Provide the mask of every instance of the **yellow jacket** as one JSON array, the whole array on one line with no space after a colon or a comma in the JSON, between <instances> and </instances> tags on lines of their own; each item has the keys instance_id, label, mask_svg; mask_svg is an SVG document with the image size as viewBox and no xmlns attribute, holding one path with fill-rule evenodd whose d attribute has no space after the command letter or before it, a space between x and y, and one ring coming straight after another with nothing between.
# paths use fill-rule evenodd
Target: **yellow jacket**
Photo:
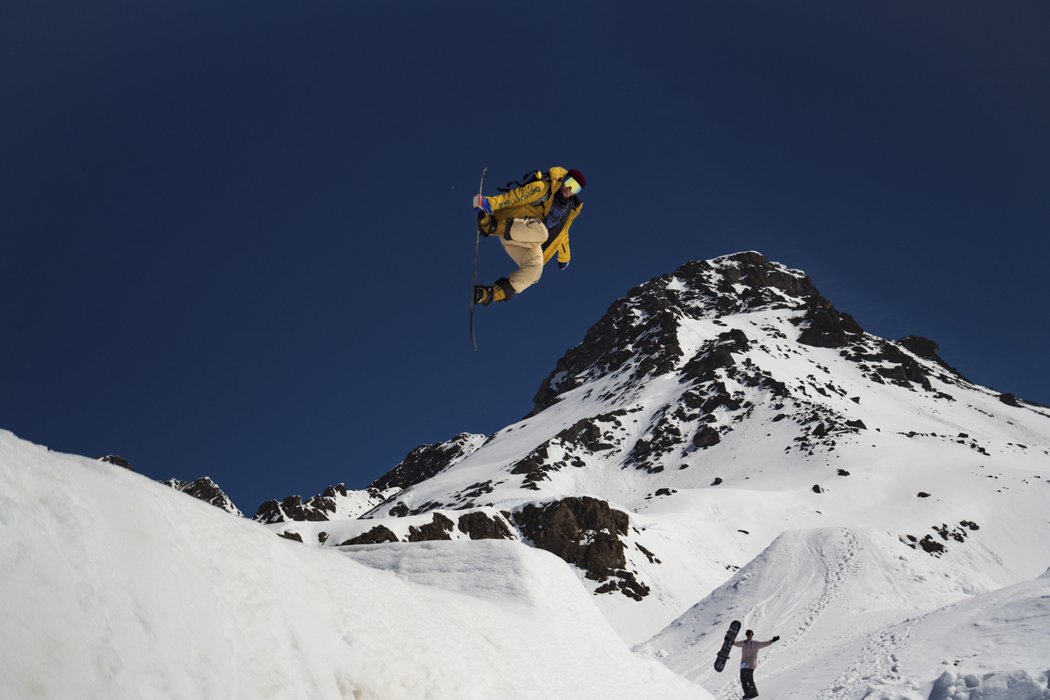
<instances>
[{"instance_id":1,"label":"yellow jacket","mask_svg":"<svg viewBox=\"0 0 1050 700\"><path fill-rule=\"evenodd\" d=\"M555 166L545 175L540 171L536 172L537 180L498 195L486 197L491 207L493 216L500 221L516 218L532 218L544 220L554 203L554 194L559 191L568 171L562 167ZM543 244L544 256L544 263L548 263L557 251L559 263L568 264L571 258L568 233L572 223L582 209L584 203L574 196L574 204L558 230L551 232L552 237Z\"/></svg>"}]
</instances>

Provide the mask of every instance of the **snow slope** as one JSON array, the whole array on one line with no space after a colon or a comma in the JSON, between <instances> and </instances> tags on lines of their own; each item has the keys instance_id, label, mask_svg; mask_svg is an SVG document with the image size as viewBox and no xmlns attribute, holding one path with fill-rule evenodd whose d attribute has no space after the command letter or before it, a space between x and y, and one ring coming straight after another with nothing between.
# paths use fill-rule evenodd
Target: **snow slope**
<instances>
[{"instance_id":1,"label":"snow slope","mask_svg":"<svg viewBox=\"0 0 1050 700\"><path fill-rule=\"evenodd\" d=\"M864 646L835 681L840 695L847 690L874 687L866 693L872 697L914 700L1050 700L1050 579L1044 577L979 595L929 613L910 618L869 637ZM851 649L837 653L840 660L849 659Z\"/></svg>"},{"instance_id":2,"label":"snow slope","mask_svg":"<svg viewBox=\"0 0 1050 700\"><path fill-rule=\"evenodd\" d=\"M366 548L350 556L281 539L259 524L240 519L119 467L81 457L56 454L0 430L0 659L0 689L4 698L298 698L356 700L499 698L702 698L710 696L657 663L634 656L609 626L565 563L551 555L513 542L432 543L420 546L389 545Z\"/></svg>"},{"instance_id":3,"label":"snow slope","mask_svg":"<svg viewBox=\"0 0 1050 700\"><path fill-rule=\"evenodd\" d=\"M779 634L781 641L760 652L757 682L763 695L781 698L827 699L882 698L896 700L927 698L1023 700L1049 698L1046 669L1050 668L1050 577L997 589L994 581L960 577L959 571L986 571L995 554L971 547L931 560L925 553L901 549L896 538L884 532L838 528L786 532L760 555L665 630L637 648L640 653L662 660L672 669L710 690L718 698L739 697L735 651L725 673L716 673L711 664L731 619L739 619L763 641ZM941 685L956 684L951 694L932 694L938 677L947 673Z\"/></svg>"}]
</instances>

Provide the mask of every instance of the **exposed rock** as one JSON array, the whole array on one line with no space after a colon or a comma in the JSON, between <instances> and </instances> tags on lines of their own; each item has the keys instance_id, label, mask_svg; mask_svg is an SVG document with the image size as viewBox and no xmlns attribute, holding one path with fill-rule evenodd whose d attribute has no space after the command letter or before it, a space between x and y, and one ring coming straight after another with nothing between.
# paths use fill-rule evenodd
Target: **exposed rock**
<instances>
[{"instance_id":1,"label":"exposed rock","mask_svg":"<svg viewBox=\"0 0 1050 700\"><path fill-rule=\"evenodd\" d=\"M705 425L693 437L692 443L695 447L703 449L711 447L719 443L721 440L718 430Z\"/></svg>"},{"instance_id":2,"label":"exposed rock","mask_svg":"<svg viewBox=\"0 0 1050 700\"><path fill-rule=\"evenodd\" d=\"M258 509L254 519L264 524L271 524L290 521L327 521L328 518L323 508L315 508L308 504L304 504L300 495L286 497L281 501L271 500L264 503Z\"/></svg>"},{"instance_id":3,"label":"exposed rock","mask_svg":"<svg viewBox=\"0 0 1050 700\"><path fill-rule=\"evenodd\" d=\"M620 538L628 533L629 519L626 513L612 508L604 501L588 497L574 497L539 505L529 504L515 514L515 522L527 540L536 547L551 552L584 571L587 578L607 583L599 591L619 590L626 595L638 598L648 593L648 588L636 580L633 573L623 570L626 565L625 546ZM620 581L609 582L610 577Z\"/></svg>"},{"instance_id":4,"label":"exposed rock","mask_svg":"<svg viewBox=\"0 0 1050 700\"><path fill-rule=\"evenodd\" d=\"M172 488L217 507L227 512L240 516L242 515L241 511L234 505L232 501L210 477L202 477L189 483L172 478L162 483Z\"/></svg>"},{"instance_id":5,"label":"exposed rock","mask_svg":"<svg viewBox=\"0 0 1050 700\"><path fill-rule=\"evenodd\" d=\"M798 339L799 343L816 347L835 348L846 346L863 333L863 328L849 315L838 311L827 302L822 300L813 300L805 314L798 322L802 324L804 328Z\"/></svg>"},{"instance_id":6,"label":"exposed rock","mask_svg":"<svg viewBox=\"0 0 1050 700\"><path fill-rule=\"evenodd\" d=\"M623 439L616 434L625 431L619 418L627 414L626 409L583 419L560 432L552 438L539 445L511 467L511 474L524 474L523 487L539 491L539 482L548 479L548 473L556 471L566 466L581 467L585 465L584 456L613 448ZM564 456L556 460L551 458L550 447L560 448Z\"/></svg>"},{"instance_id":7,"label":"exposed rock","mask_svg":"<svg viewBox=\"0 0 1050 700\"><path fill-rule=\"evenodd\" d=\"M682 412L680 407L668 405L654 415L653 420L644 437L638 439L627 455L623 465L652 473L662 472L665 467L658 462L667 455L678 453L681 449L683 441L682 424L691 418Z\"/></svg>"},{"instance_id":8,"label":"exposed rock","mask_svg":"<svg viewBox=\"0 0 1050 700\"><path fill-rule=\"evenodd\" d=\"M999 397L1000 402L1008 406L1017 408L1021 407L1016 397L1011 393L1002 393Z\"/></svg>"},{"instance_id":9,"label":"exposed rock","mask_svg":"<svg viewBox=\"0 0 1050 700\"><path fill-rule=\"evenodd\" d=\"M443 504L438 501L429 501L409 511L407 515L417 515L428 512L433 511L446 506L448 504Z\"/></svg>"},{"instance_id":10,"label":"exposed rock","mask_svg":"<svg viewBox=\"0 0 1050 700\"><path fill-rule=\"evenodd\" d=\"M471 540L494 539L513 539L513 535L505 522L499 518L491 518L481 510L461 515L458 521L458 529L469 536Z\"/></svg>"},{"instance_id":11,"label":"exposed rock","mask_svg":"<svg viewBox=\"0 0 1050 700\"><path fill-rule=\"evenodd\" d=\"M970 533L980 529L976 522L963 520L952 529L946 524L931 527L942 540L938 541L928 534L919 539L912 535L904 535L900 537L901 542L914 549L920 549L933 556L940 557L946 550L946 544L949 540L959 543L965 542Z\"/></svg>"},{"instance_id":12,"label":"exposed rock","mask_svg":"<svg viewBox=\"0 0 1050 700\"><path fill-rule=\"evenodd\" d=\"M790 297L805 299L820 296L809 277L787 269L755 251L748 251L726 256L721 259L735 264L725 266L721 269L723 279L719 290L730 297L736 295L736 287L742 285L754 291L745 291L740 297L740 305L730 304L726 312L752 311L762 307L789 307L791 303L786 303L782 295L766 293L772 290L779 291ZM697 263L690 263L679 269L686 270Z\"/></svg>"},{"instance_id":13,"label":"exposed rock","mask_svg":"<svg viewBox=\"0 0 1050 700\"><path fill-rule=\"evenodd\" d=\"M618 419L628 413L625 409L581 420L558 434L557 439L566 444L579 446L589 452L594 453L614 448L616 444L616 435L604 426L608 424L617 429L622 429L622 424Z\"/></svg>"},{"instance_id":14,"label":"exposed rock","mask_svg":"<svg viewBox=\"0 0 1050 700\"><path fill-rule=\"evenodd\" d=\"M313 496L304 502L300 495L289 496L280 501L270 500L261 504L257 510L254 520L266 524L273 524L281 522L298 521L320 522L339 518L340 502L344 503L342 517L355 517L360 514L362 506L368 509L384 501L382 494L375 489L370 488L363 492L354 492L355 501L351 501L358 510L350 513L345 512L347 499L351 497L351 492L342 484L332 486L328 486L322 493Z\"/></svg>"},{"instance_id":15,"label":"exposed rock","mask_svg":"<svg viewBox=\"0 0 1050 700\"><path fill-rule=\"evenodd\" d=\"M550 461L548 450L549 440L536 448L523 458L514 464L509 473L525 475L522 487L539 490L538 482L547 478L547 472L555 471L561 466Z\"/></svg>"},{"instance_id":16,"label":"exposed rock","mask_svg":"<svg viewBox=\"0 0 1050 700\"><path fill-rule=\"evenodd\" d=\"M731 367L736 364L732 354L746 352L749 347L749 341L746 335L737 328L719 335L715 340L709 342L702 348L686 363L681 372L682 380L705 381L713 379L715 370Z\"/></svg>"},{"instance_id":17,"label":"exposed rock","mask_svg":"<svg viewBox=\"0 0 1050 700\"><path fill-rule=\"evenodd\" d=\"M397 536L389 529L382 525L377 525L367 532L345 541L338 546L374 544L398 542Z\"/></svg>"},{"instance_id":18,"label":"exposed rock","mask_svg":"<svg viewBox=\"0 0 1050 700\"><path fill-rule=\"evenodd\" d=\"M909 335L898 340L897 342L914 354L919 357L936 363L952 374L965 381L969 381L956 369L947 363L940 357L938 345L932 340L916 335Z\"/></svg>"},{"instance_id":19,"label":"exposed rock","mask_svg":"<svg viewBox=\"0 0 1050 700\"><path fill-rule=\"evenodd\" d=\"M479 448L482 442L479 436L466 433L460 433L447 442L421 445L411 450L399 464L371 484L369 488L384 491L392 488L405 489L422 482L443 471L453 464L467 457Z\"/></svg>"},{"instance_id":20,"label":"exposed rock","mask_svg":"<svg viewBox=\"0 0 1050 700\"><path fill-rule=\"evenodd\" d=\"M890 382L899 386L910 388L912 384L917 384L929 391L933 390L926 370L912 355L905 352L896 344L882 339L868 337L861 341L855 342L841 353L843 357L857 363L868 378L878 383ZM942 376L942 379L954 381L961 379Z\"/></svg>"},{"instance_id":21,"label":"exposed rock","mask_svg":"<svg viewBox=\"0 0 1050 700\"><path fill-rule=\"evenodd\" d=\"M975 531L980 528L974 521L963 520L956 526L952 528L943 523L939 526L932 527L942 539L946 541L950 539L960 543L964 542L969 535L971 531Z\"/></svg>"},{"instance_id":22,"label":"exposed rock","mask_svg":"<svg viewBox=\"0 0 1050 700\"><path fill-rule=\"evenodd\" d=\"M337 509L335 501L338 496L347 497L348 492L344 484L341 483L333 486L328 486L322 493L312 498L309 503L315 509L324 511L328 513L335 513Z\"/></svg>"},{"instance_id":23,"label":"exposed rock","mask_svg":"<svg viewBox=\"0 0 1050 700\"><path fill-rule=\"evenodd\" d=\"M636 548L645 555L648 559L650 563L656 564L660 564L661 560L655 556L652 552L640 544L636 543Z\"/></svg>"},{"instance_id":24,"label":"exposed rock","mask_svg":"<svg viewBox=\"0 0 1050 700\"><path fill-rule=\"evenodd\" d=\"M434 513L432 522L423 525L419 527L410 526L407 541L414 542L444 540L450 540L454 524L450 519L439 513Z\"/></svg>"},{"instance_id":25,"label":"exposed rock","mask_svg":"<svg viewBox=\"0 0 1050 700\"><path fill-rule=\"evenodd\" d=\"M482 482L477 482L469 486L458 494L459 502L456 507L459 509L469 508L474 506L474 500L490 493L494 492L494 485L492 480Z\"/></svg>"},{"instance_id":26,"label":"exposed rock","mask_svg":"<svg viewBox=\"0 0 1050 700\"><path fill-rule=\"evenodd\" d=\"M136 471L130 462L121 456L115 455L107 455L100 458L100 461L113 464L122 467L131 471Z\"/></svg>"}]
</instances>

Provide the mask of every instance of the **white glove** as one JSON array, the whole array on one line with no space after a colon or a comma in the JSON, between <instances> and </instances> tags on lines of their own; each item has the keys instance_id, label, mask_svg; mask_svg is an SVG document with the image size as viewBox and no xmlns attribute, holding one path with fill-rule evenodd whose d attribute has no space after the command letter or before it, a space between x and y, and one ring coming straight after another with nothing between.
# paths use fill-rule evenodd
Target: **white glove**
<instances>
[{"instance_id":1,"label":"white glove","mask_svg":"<svg viewBox=\"0 0 1050 700\"><path fill-rule=\"evenodd\" d=\"M472 204L475 210L484 212L492 215L492 209L488 199L479 194L473 197Z\"/></svg>"}]
</instances>

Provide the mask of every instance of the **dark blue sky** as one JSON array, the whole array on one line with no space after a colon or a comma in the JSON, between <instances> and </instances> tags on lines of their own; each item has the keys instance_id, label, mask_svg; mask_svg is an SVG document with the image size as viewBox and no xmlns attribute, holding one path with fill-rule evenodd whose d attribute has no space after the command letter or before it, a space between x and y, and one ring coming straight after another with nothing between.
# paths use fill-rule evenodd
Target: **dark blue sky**
<instances>
[{"instance_id":1,"label":"dark blue sky","mask_svg":"<svg viewBox=\"0 0 1050 700\"><path fill-rule=\"evenodd\" d=\"M285 2L14 1L0 9L0 427L53 449L94 456L118 452L152 478L212 476L246 512L267 498L316 493L332 482L364 487L420 443L442 441L461 431L490 433L528 413L534 393L561 355L630 287L687 262L751 248L810 274L824 294L871 332L894 338L913 333L936 339L946 360L977 382L1050 404L1046 268L1050 242L1050 5L1043 0L846 3L816 0L653 3L573 2L523 13L521 3ZM469 201L485 164L493 186L532 168L577 167L588 175L585 210L573 228L573 265L564 273L549 265L540 284L506 305L479 310L479 353L471 352L466 321L474 220ZM481 273L488 282L512 269L497 243L482 240Z\"/></svg>"}]
</instances>

